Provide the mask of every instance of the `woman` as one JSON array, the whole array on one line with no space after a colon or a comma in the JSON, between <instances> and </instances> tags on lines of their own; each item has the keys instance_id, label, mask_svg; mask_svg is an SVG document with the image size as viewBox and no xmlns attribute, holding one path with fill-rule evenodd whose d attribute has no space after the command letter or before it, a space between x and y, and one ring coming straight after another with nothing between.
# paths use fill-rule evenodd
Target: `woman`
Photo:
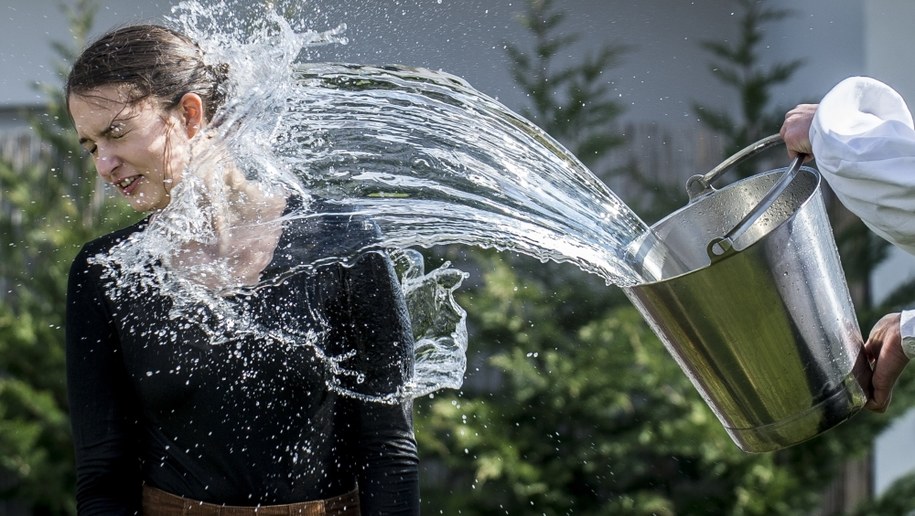
<instances>
[{"instance_id":1,"label":"woman","mask_svg":"<svg viewBox=\"0 0 915 516\"><path fill-rule=\"evenodd\" d=\"M224 100L225 69L205 65L201 50L187 36L160 26L142 25L113 30L88 47L77 60L67 80L67 104L82 145L93 157L99 176L117 189L135 210L151 214L140 222L87 244L72 264L68 290L67 335L68 388L77 464L77 503L80 514L226 514L246 514L386 514L418 512L417 457L409 402L379 403L340 393L357 392L376 397L401 390L412 374L412 338L402 296L389 260L381 252L362 252L350 264L312 265L329 256L347 256L371 245L375 234L370 223L327 213L328 207L299 195L281 194L245 179L245 172L200 158L200 149L217 145L206 132ZM209 199L233 199L231 208L201 211L210 238L179 239L172 252L149 262L147 269L165 268L164 276L140 277L109 258L159 225L170 225L169 208L183 185L201 179L205 187L229 192ZM162 277L177 276L211 293L233 316L163 288ZM291 220L282 216L303 205L322 215Z\"/></svg>"}]
</instances>

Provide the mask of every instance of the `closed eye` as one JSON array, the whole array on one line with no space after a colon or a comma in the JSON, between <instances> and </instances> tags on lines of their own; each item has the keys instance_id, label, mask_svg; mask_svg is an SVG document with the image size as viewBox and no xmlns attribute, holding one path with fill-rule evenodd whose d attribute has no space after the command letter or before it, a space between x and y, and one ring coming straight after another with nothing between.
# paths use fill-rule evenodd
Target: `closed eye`
<instances>
[{"instance_id":1,"label":"closed eye","mask_svg":"<svg viewBox=\"0 0 915 516\"><path fill-rule=\"evenodd\" d=\"M128 132L125 124L119 123L113 123L103 134L113 139L117 139L121 138L127 134Z\"/></svg>"},{"instance_id":2,"label":"closed eye","mask_svg":"<svg viewBox=\"0 0 915 516\"><path fill-rule=\"evenodd\" d=\"M112 140L121 139L129 133L126 124L118 122L114 122L101 133L100 137ZM93 141L83 137L79 142L84 151L87 155L94 156L97 154L98 148L97 144Z\"/></svg>"},{"instance_id":3,"label":"closed eye","mask_svg":"<svg viewBox=\"0 0 915 516\"><path fill-rule=\"evenodd\" d=\"M82 148L84 152L87 156L95 156L98 149L97 145L93 141L85 139L80 139L79 143Z\"/></svg>"}]
</instances>

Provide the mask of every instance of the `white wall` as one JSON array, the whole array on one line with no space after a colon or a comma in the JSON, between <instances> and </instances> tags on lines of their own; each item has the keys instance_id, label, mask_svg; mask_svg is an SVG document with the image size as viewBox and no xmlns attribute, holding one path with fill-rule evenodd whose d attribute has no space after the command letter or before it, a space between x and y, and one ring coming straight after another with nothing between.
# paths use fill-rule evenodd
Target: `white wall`
<instances>
[{"instance_id":1,"label":"white wall","mask_svg":"<svg viewBox=\"0 0 915 516\"><path fill-rule=\"evenodd\" d=\"M864 5L865 35L864 47L866 63L866 73L880 79L892 86L904 96L912 107L915 103L915 63L911 51L915 44L912 28L912 22L915 18L915 3L910 0L865 0Z\"/></svg>"},{"instance_id":2,"label":"white wall","mask_svg":"<svg viewBox=\"0 0 915 516\"><path fill-rule=\"evenodd\" d=\"M863 36L862 1L806 0L799 2L795 0L766 0L765 5L790 11L790 15L767 32L769 45L763 56L774 62L797 58L805 60L803 66L786 85L777 91L776 104L791 107L805 101L809 102L818 100L834 85L846 77L862 73L865 66L862 44Z\"/></svg>"}]
</instances>

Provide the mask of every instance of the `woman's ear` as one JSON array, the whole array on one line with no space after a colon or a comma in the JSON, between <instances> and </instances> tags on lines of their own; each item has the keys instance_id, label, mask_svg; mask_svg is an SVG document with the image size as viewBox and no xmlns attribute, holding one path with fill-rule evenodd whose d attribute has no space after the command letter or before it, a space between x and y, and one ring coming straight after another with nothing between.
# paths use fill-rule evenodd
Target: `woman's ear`
<instances>
[{"instance_id":1,"label":"woman's ear","mask_svg":"<svg viewBox=\"0 0 915 516\"><path fill-rule=\"evenodd\" d=\"M179 105L184 126L188 138L193 138L204 124L203 111L203 101L199 95L191 92L183 95L179 102Z\"/></svg>"}]
</instances>

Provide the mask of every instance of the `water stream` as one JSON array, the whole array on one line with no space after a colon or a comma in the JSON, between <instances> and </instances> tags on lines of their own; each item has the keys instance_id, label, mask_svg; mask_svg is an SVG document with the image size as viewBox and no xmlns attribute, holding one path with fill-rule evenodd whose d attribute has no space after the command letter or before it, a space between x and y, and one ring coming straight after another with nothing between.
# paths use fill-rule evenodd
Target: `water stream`
<instances>
[{"instance_id":1,"label":"water stream","mask_svg":"<svg viewBox=\"0 0 915 516\"><path fill-rule=\"evenodd\" d=\"M235 12L233 5L186 2L175 9L171 23L198 40L213 62L230 64L230 101L203 137L189 168L168 207L151 221L147 230L122 244L106 261L117 265L118 274L131 274L174 295L173 316L188 318L202 305L219 320L231 321L237 332L278 333L247 317L229 300L264 287L232 281L232 267L177 258L193 246L217 245L224 234L269 235L275 224L318 217L315 206L363 217L378 227L382 247L393 250L411 308L416 336L416 380L404 390L380 398L423 395L443 387L459 387L463 378L467 340L464 311L452 299L465 274L446 265L427 273L415 248L460 244L517 252L545 261L569 262L609 284L632 285L645 280L628 248L650 233L638 216L571 154L540 129L460 79L446 73L416 68L317 63L321 45L345 44L345 25L319 33L270 11L253 21ZM279 221L250 216L252 200L279 196L305 198L300 206L285 211ZM350 260L359 250L339 251L293 268L278 278L311 271L328 262ZM240 195L220 179L231 169L244 171L242 180L257 194ZM340 359L322 355L329 369L340 371ZM313 341L300 335L287 337L298 345L313 345ZM211 331L211 344L219 345L221 332Z\"/></svg>"}]
</instances>

